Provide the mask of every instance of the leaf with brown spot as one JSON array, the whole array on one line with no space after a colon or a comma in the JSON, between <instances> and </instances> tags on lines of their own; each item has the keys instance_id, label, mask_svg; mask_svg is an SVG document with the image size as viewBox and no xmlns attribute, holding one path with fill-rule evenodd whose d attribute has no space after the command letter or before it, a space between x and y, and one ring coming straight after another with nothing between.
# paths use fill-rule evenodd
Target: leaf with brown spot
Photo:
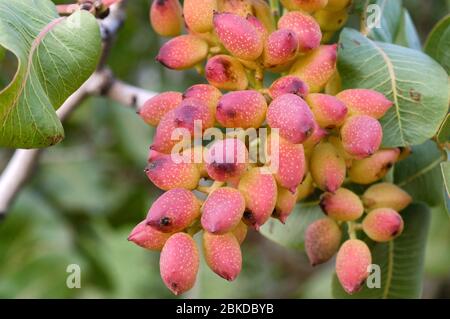
<instances>
[{"instance_id":1,"label":"leaf with brown spot","mask_svg":"<svg viewBox=\"0 0 450 319\"><path fill-rule=\"evenodd\" d=\"M448 111L449 91L449 77L443 68L427 55L419 51L392 44L377 42L370 40L357 31L350 29L344 29L341 34L340 41L345 47L338 50L338 67L342 80L343 89L358 88L373 89L383 94L395 104L389 109L385 116L380 120L383 127L383 147L392 147L418 145L435 136ZM356 46L355 41L362 44Z\"/></svg>"}]
</instances>

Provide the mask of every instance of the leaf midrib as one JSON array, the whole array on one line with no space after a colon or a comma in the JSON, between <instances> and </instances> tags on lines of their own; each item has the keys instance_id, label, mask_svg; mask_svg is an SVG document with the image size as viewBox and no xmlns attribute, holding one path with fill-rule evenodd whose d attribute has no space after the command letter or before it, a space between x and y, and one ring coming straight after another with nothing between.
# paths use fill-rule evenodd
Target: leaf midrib
<instances>
[{"instance_id":1,"label":"leaf midrib","mask_svg":"<svg viewBox=\"0 0 450 319\"><path fill-rule=\"evenodd\" d=\"M28 81L29 76L31 72L34 54L39 45L42 41L47 33L48 33L57 25L67 18L61 17L52 21L44 27L33 41L28 56L25 74L16 95L15 94L14 99L10 105L8 105L7 110L5 114L4 121L1 126L4 127L11 111L15 108L25 88ZM9 88L9 86L0 93L1 94ZM10 83L14 83L14 81Z\"/></svg>"},{"instance_id":2,"label":"leaf midrib","mask_svg":"<svg viewBox=\"0 0 450 319\"><path fill-rule=\"evenodd\" d=\"M382 297L382 299L387 299L389 294L390 289L392 282L393 274L394 254L394 242L393 240L388 243L388 249L387 276L385 287Z\"/></svg>"},{"instance_id":3,"label":"leaf midrib","mask_svg":"<svg viewBox=\"0 0 450 319\"><path fill-rule=\"evenodd\" d=\"M397 184L398 186L402 187L408 184L414 180L427 173L432 170L444 160L445 160L445 155L443 152L440 157L420 170L403 181Z\"/></svg>"},{"instance_id":4,"label":"leaf midrib","mask_svg":"<svg viewBox=\"0 0 450 319\"><path fill-rule=\"evenodd\" d=\"M377 50L385 62L388 72L390 76L391 87L394 100L395 110L400 133L400 137L403 145L407 145L408 144L405 139L403 131L403 128L401 120L400 109L398 98L397 85L396 83L397 79L394 67L388 55L384 52L382 48L377 45L375 41L367 41L372 45L375 50Z\"/></svg>"}]
</instances>

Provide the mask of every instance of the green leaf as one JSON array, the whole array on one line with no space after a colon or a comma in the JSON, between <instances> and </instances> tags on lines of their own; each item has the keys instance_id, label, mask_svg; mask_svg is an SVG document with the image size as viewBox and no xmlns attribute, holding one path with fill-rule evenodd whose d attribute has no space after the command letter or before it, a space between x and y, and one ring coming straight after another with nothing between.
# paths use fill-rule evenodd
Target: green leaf
<instances>
[{"instance_id":1,"label":"green leaf","mask_svg":"<svg viewBox=\"0 0 450 319\"><path fill-rule=\"evenodd\" d=\"M421 43L417 30L412 20L408 10L404 9L402 11L401 20L398 28L396 37L394 43L420 51L422 50Z\"/></svg>"},{"instance_id":2,"label":"green leaf","mask_svg":"<svg viewBox=\"0 0 450 319\"><path fill-rule=\"evenodd\" d=\"M436 134L440 125L447 114L449 95L449 80L445 70L431 58L421 52L396 45L371 41L355 30L349 29L344 29L341 34L338 56L338 68L342 79L343 89L354 88L364 88L376 90L384 94L395 104L381 120L384 134L383 141L383 147L405 146L421 144Z\"/></svg>"},{"instance_id":3,"label":"green leaf","mask_svg":"<svg viewBox=\"0 0 450 319\"><path fill-rule=\"evenodd\" d=\"M450 222L449 215L447 215L446 209L443 205L430 208L431 216L432 216L426 248L425 271L427 277L438 278L443 278L447 277L450 263L450 231L449 233Z\"/></svg>"},{"instance_id":4,"label":"green leaf","mask_svg":"<svg viewBox=\"0 0 450 319\"><path fill-rule=\"evenodd\" d=\"M422 282L427 235L430 222L430 213L428 207L422 204L412 204L401 213L405 223L404 232L396 240L386 243L370 243L372 255L372 263L380 266L381 272L381 288L368 288L366 284L361 291L351 296L346 293L342 288L336 276L334 276L332 284L333 296L339 298L420 298L422 291Z\"/></svg>"},{"instance_id":5,"label":"green leaf","mask_svg":"<svg viewBox=\"0 0 450 319\"><path fill-rule=\"evenodd\" d=\"M0 45L13 53L19 61L17 72L13 80L0 94L0 146L19 148L36 148L49 146L57 143L64 138L64 130L55 112L71 94L81 86L93 72L98 62L101 50L101 42L98 24L95 18L86 11L79 11L67 18L59 18L54 4L48 0L35 0L31 1L15 0L0 0Z\"/></svg>"},{"instance_id":6,"label":"green leaf","mask_svg":"<svg viewBox=\"0 0 450 319\"><path fill-rule=\"evenodd\" d=\"M437 139L438 143L450 149L450 114L447 114L446 118L443 123L437 135Z\"/></svg>"},{"instance_id":7,"label":"green leaf","mask_svg":"<svg viewBox=\"0 0 450 319\"><path fill-rule=\"evenodd\" d=\"M275 219L271 219L260 228L260 233L269 239L283 246L295 249L304 250L304 235L307 228L312 222L324 216L317 202L306 202L297 204L292 214L289 217L285 225Z\"/></svg>"},{"instance_id":8,"label":"green leaf","mask_svg":"<svg viewBox=\"0 0 450 319\"><path fill-rule=\"evenodd\" d=\"M444 184L444 201L445 207L450 217L450 162L446 161L448 162L441 163L441 168Z\"/></svg>"},{"instance_id":9,"label":"green leaf","mask_svg":"<svg viewBox=\"0 0 450 319\"><path fill-rule=\"evenodd\" d=\"M379 27L375 27L371 29L368 35L371 40L388 43L393 43L420 51L422 49L420 39L417 31L412 20L408 10L404 9L402 5L402 1L372 0L370 4L377 5L380 10L379 15L380 13ZM370 13L376 18L377 11L369 10L368 14L370 20ZM368 9L372 9L369 6Z\"/></svg>"},{"instance_id":10,"label":"green leaf","mask_svg":"<svg viewBox=\"0 0 450 319\"><path fill-rule=\"evenodd\" d=\"M412 148L412 155L396 164L394 174L394 182L405 190L413 197L415 201L422 201L432 206L439 205L442 201L442 175L440 165L446 158L446 154L432 141L427 141L426 143Z\"/></svg>"},{"instance_id":11,"label":"green leaf","mask_svg":"<svg viewBox=\"0 0 450 319\"><path fill-rule=\"evenodd\" d=\"M429 35L425 45L425 52L428 54L441 64L448 73L450 73L450 15L447 15L436 25Z\"/></svg>"},{"instance_id":12,"label":"green leaf","mask_svg":"<svg viewBox=\"0 0 450 319\"><path fill-rule=\"evenodd\" d=\"M397 33L399 26L399 22L401 18L402 12L402 1L377 0L375 1L370 1L371 4L377 5L380 10L379 15L380 13L379 27L374 27L370 32L368 36L372 39L376 41L386 42L390 43L394 42L395 37ZM374 14L374 18L375 16L379 12L373 11L366 12L370 18L370 14Z\"/></svg>"}]
</instances>

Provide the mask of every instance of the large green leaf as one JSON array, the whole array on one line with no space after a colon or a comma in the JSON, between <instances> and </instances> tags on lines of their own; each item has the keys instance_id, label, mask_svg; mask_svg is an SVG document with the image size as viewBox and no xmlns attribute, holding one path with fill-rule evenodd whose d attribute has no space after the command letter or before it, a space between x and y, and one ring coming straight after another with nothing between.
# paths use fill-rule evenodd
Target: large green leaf
<instances>
[{"instance_id":1,"label":"large green leaf","mask_svg":"<svg viewBox=\"0 0 450 319\"><path fill-rule=\"evenodd\" d=\"M383 147L405 146L421 144L436 134L448 110L449 92L449 81L446 71L431 58L419 51L395 45L371 41L356 30L344 29L341 34L338 58L338 67L342 80L343 88L366 88L376 90L384 94L395 104L381 120L384 134L383 141Z\"/></svg>"},{"instance_id":2,"label":"large green leaf","mask_svg":"<svg viewBox=\"0 0 450 319\"><path fill-rule=\"evenodd\" d=\"M447 116L445 120L440 128L438 133L437 135L437 139L438 143L450 149L450 114L447 114Z\"/></svg>"},{"instance_id":3,"label":"large green leaf","mask_svg":"<svg viewBox=\"0 0 450 319\"><path fill-rule=\"evenodd\" d=\"M101 45L99 28L95 18L86 11L79 11L67 18L59 18L53 3L48 0L35 0L31 1L15 0L0 0L0 45L13 53L19 61L17 72L13 80L0 94L0 146L19 148L31 148L44 147L55 144L62 140L64 136L64 130L55 112L70 95L81 86L95 69L101 52Z\"/></svg>"},{"instance_id":4,"label":"large green leaf","mask_svg":"<svg viewBox=\"0 0 450 319\"><path fill-rule=\"evenodd\" d=\"M405 190L417 201L423 201L431 206L435 206L442 203L442 189L443 185L442 176L440 165L446 158L446 154L432 141L427 141L426 143L412 148L412 155L400 162L395 166L394 177L394 182Z\"/></svg>"},{"instance_id":5,"label":"large green leaf","mask_svg":"<svg viewBox=\"0 0 450 319\"><path fill-rule=\"evenodd\" d=\"M314 221L324 216L317 202L305 202L297 205L285 224L283 224L277 220L271 219L260 228L260 233L269 239L283 246L296 249L303 250L304 248L304 235L307 227Z\"/></svg>"},{"instance_id":6,"label":"large green leaf","mask_svg":"<svg viewBox=\"0 0 450 319\"><path fill-rule=\"evenodd\" d=\"M446 209L448 214L450 215L450 162L446 161L448 162L441 163L441 167L444 184L444 205Z\"/></svg>"},{"instance_id":7,"label":"large green leaf","mask_svg":"<svg viewBox=\"0 0 450 319\"><path fill-rule=\"evenodd\" d=\"M402 10L401 20L398 27L397 33L395 39L395 44L401 45L413 49L418 50L422 50L420 39L417 30L407 9Z\"/></svg>"},{"instance_id":8,"label":"large green leaf","mask_svg":"<svg viewBox=\"0 0 450 319\"><path fill-rule=\"evenodd\" d=\"M380 11L369 10L372 8L368 7L369 11L367 14L372 14L374 18L379 11L380 16L379 25L372 28L368 35L370 39L377 41L389 43L393 43L417 50L421 50L421 45L420 38L408 11L402 7L402 0L395 1L381 0L371 0L368 4L377 5Z\"/></svg>"},{"instance_id":9,"label":"large green leaf","mask_svg":"<svg viewBox=\"0 0 450 319\"><path fill-rule=\"evenodd\" d=\"M334 276L332 286L333 294L335 298L420 298L422 291L422 278L424 265L425 249L430 219L430 214L429 210L425 205L419 204L412 204L401 213L405 223L404 232L396 240L386 243L371 243L372 263L380 266L381 272L381 288L368 288L366 284L361 291L351 296L345 293L340 284L336 276Z\"/></svg>"},{"instance_id":10,"label":"large green leaf","mask_svg":"<svg viewBox=\"0 0 450 319\"><path fill-rule=\"evenodd\" d=\"M450 73L450 15L447 15L437 24L431 32L426 42L425 47L425 52L435 59L437 61L446 69L447 73Z\"/></svg>"}]
</instances>

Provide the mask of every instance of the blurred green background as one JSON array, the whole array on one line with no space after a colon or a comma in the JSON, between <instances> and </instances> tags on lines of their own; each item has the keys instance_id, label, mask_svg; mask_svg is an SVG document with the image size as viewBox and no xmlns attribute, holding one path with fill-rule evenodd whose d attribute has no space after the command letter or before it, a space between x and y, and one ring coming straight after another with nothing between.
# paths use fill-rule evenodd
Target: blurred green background
<instances>
[{"instance_id":1,"label":"blurred green background","mask_svg":"<svg viewBox=\"0 0 450 319\"><path fill-rule=\"evenodd\" d=\"M146 251L130 243L126 239L133 226L144 218L152 202L161 192L152 186L143 172L153 129L145 125L136 115L134 111L101 98L89 98L65 124L66 140L45 152L30 183L19 196L7 218L0 223L0 298L173 298L159 277L158 253ZM181 298L331 298L331 278L333 267L332 262L312 270L303 253L281 247L252 232L243 246L244 268L236 282L228 283L215 275L202 263L196 287ZM195 83L204 82L194 71L174 72L163 68L153 61L163 40L155 35L148 22L149 0L130 0L128 7L128 19L117 40L109 58L109 64L118 78L153 91L182 90ZM424 298L450 297L450 232L448 216L436 212L433 216L427 251ZM423 40L435 23L449 11L450 0L405 0ZM15 60L0 49L0 89L8 82L15 70ZM82 272L81 289L68 289L66 285L68 264L79 264ZM0 150L0 171L5 166L12 150ZM59 3L71 1L53 1Z\"/></svg>"}]
</instances>

